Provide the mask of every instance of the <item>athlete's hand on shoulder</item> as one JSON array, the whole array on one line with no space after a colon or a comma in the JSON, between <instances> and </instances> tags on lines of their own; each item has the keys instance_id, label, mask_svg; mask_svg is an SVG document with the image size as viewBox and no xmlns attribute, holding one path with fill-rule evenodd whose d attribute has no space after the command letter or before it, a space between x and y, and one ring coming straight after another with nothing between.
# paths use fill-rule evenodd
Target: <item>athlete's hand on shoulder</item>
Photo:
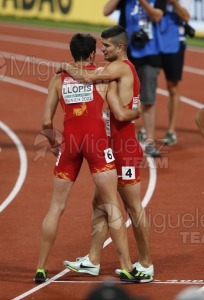
<instances>
[{"instance_id":1,"label":"athlete's hand on shoulder","mask_svg":"<svg viewBox=\"0 0 204 300\"><path fill-rule=\"evenodd\" d=\"M57 66L55 73L58 74L62 72L66 72L68 73L70 69L71 69L75 68L74 69L77 67L73 67L71 64L64 62L61 63L61 64Z\"/></svg>"},{"instance_id":2,"label":"athlete's hand on shoulder","mask_svg":"<svg viewBox=\"0 0 204 300\"><path fill-rule=\"evenodd\" d=\"M62 64L58 65L55 71L55 74L59 74L59 73L63 72L66 67L66 63L60 63Z\"/></svg>"}]
</instances>

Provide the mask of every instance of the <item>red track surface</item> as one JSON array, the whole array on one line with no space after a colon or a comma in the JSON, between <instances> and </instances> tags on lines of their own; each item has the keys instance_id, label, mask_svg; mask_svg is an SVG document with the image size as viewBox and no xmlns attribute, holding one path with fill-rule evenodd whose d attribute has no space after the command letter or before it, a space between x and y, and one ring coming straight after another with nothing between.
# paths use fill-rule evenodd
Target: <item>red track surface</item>
<instances>
[{"instance_id":1,"label":"red track surface","mask_svg":"<svg viewBox=\"0 0 204 300\"><path fill-rule=\"evenodd\" d=\"M101 265L101 275L95 278L70 272L36 291L30 292L36 286L32 280L38 258L38 250L42 220L48 208L52 191L52 174L55 160L51 153L35 161L37 155L34 144L41 128L41 120L46 94L15 84L6 82L4 77L0 82L0 121L10 128L20 140L25 148L28 161L28 169L24 183L12 202L1 212L0 220L1 240L0 263L0 299L37 299L42 300L83 299L87 293L104 280L110 279L119 282L113 271L119 266L115 250L111 242L103 251ZM201 284L196 285L198 289L204 286L203 270L204 216L203 202L204 198L203 175L204 158L203 153L204 141L200 135L194 122L194 117L197 107L181 102L178 126L178 145L161 149L163 155L161 159L156 161L157 167L157 178L155 190L147 207L147 212L151 225L152 249L152 256L156 271L154 283L142 285L122 285L132 295L147 295L153 300L159 299L172 300L178 292L190 285ZM29 27L8 25L1 23L0 27L1 53L6 59L6 76L25 81L46 88L55 68L49 68L35 63L37 58L53 61L64 61L70 58L69 52L65 49L70 37L71 31L53 30L41 30ZM85 162L73 190L66 210L61 220L58 237L49 259L49 275L54 276L64 270L61 262L65 259L73 260L88 253L90 237L91 199L93 191L93 183ZM0 180L1 184L0 193L0 205L11 192L19 175L20 165L19 155L14 140L0 127L0 159L1 165ZM181 95L196 101L204 105L203 91L204 57L204 52L190 48L186 55L186 66L199 69L202 73L195 75L195 70L184 72L184 76L181 86ZM161 139L165 132L167 125L167 97L158 93L157 112L157 125L156 138ZM143 183L142 190L142 196L146 194L149 178L149 170L145 159L141 170ZM133 263L137 260L137 252L131 227L128 231L132 258ZM62 129L62 116L60 108L55 119L55 128ZM17 54L33 58L32 63L21 61ZM165 82L162 72L159 79L159 88L165 90ZM9 53L14 53L13 60L8 59ZM57 48L56 42L60 44L64 49ZM51 45L46 45L47 41L51 41ZM102 61L102 56L98 56L98 60ZM2 57L0 61L2 65L4 61ZM27 292L27 296L19 296Z\"/></svg>"}]
</instances>

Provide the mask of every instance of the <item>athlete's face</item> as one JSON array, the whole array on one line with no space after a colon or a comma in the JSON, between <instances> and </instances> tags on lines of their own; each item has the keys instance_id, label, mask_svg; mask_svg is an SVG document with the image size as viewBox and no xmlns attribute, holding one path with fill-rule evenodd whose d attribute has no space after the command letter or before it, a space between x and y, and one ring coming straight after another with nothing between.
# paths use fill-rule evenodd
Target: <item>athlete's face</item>
<instances>
[{"instance_id":1,"label":"athlete's face","mask_svg":"<svg viewBox=\"0 0 204 300\"><path fill-rule=\"evenodd\" d=\"M116 45L112 43L110 38L106 39L103 39L102 37L102 47L101 51L102 51L104 55L104 59L110 62L115 61L118 59L118 55L119 53L118 49L120 49Z\"/></svg>"}]
</instances>

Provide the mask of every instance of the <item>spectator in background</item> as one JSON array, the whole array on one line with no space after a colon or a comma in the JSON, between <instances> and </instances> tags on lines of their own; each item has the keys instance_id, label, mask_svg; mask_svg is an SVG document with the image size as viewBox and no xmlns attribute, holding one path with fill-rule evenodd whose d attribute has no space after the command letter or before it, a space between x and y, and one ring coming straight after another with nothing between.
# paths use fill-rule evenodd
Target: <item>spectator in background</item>
<instances>
[{"instance_id":1,"label":"spectator in background","mask_svg":"<svg viewBox=\"0 0 204 300\"><path fill-rule=\"evenodd\" d=\"M195 117L195 121L202 136L204 137L204 106L203 108L197 111Z\"/></svg>"},{"instance_id":2,"label":"spectator in background","mask_svg":"<svg viewBox=\"0 0 204 300\"><path fill-rule=\"evenodd\" d=\"M184 56L186 47L186 43L185 32L183 22L188 22L190 17L188 12L180 3L183 1L173 0L167 0L166 13L159 24L160 28L161 36L161 52L162 68L164 72L166 78L167 84L167 88L169 93L168 124L168 129L164 138L163 139L163 143L167 145L174 145L177 143L176 126L177 121L178 117L180 97L179 88L179 83L182 79L182 74L184 62Z\"/></svg>"},{"instance_id":3,"label":"spectator in background","mask_svg":"<svg viewBox=\"0 0 204 300\"><path fill-rule=\"evenodd\" d=\"M159 23L164 14L166 6L166 0L138 0L134 1L130 0L121 1L115 0L109 0L105 6L103 11L105 16L109 15L111 13L116 9L120 9L120 14L119 23L125 27L128 33L129 39L129 50L128 52L129 58L133 63L137 71L140 80L141 86L140 101L144 105L143 114L143 123L144 129L139 130L137 137L140 142L145 142L145 153L153 157L160 157L160 152L156 149L154 139L156 108L155 104L156 100L156 95L157 81L161 65L161 60L159 52L159 46L157 40L157 35L159 31Z\"/></svg>"}]
</instances>

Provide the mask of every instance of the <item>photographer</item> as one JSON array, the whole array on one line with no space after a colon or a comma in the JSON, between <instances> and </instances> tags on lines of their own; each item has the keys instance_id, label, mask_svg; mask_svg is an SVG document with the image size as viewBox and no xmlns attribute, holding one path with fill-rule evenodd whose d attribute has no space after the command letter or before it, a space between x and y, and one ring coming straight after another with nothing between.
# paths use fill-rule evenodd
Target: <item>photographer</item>
<instances>
[{"instance_id":1,"label":"photographer","mask_svg":"<svg viewBox=\"0 0 204 300\"><path fill-rule=\"evenodd\" d=\"M177 144L176 127L178 116L180 98L179 91L179 83L182 79L182 75L186 45L185 35L194 36L195 31L188 23L190 16L186 8L182 5L187 0L156 0L152 1L148 0L109 0L104 8L104 15L109 15L115 9L120 9L120 15L119 23L126 28L129 34L129 57L136 67L141 83L141 101L144 105L143 122L143 128L138 132L137 137L140 142L146 141L146 153L154 157L161 155L155 147L147 144L147 141L153 140L154 136L155 122L155 104L157 80L160 66L164 71L167 83L167 87L169 94L168 117L168 128L162 142L167 145L173 145Z\"/></svg>"},{"instance_id":2,"label":"photographer","mask_svg":"<svg viewBox=\"0 0 204 300\"><path fill-rule=\"evenodd\" d=\"M159 47L156 36L159 31L158 25L165 12L166 6L166 0L120 0L109 0L104 8L104 15L108 15L116 9L120 9L120 16L119 23L126 28L129 38L129 58L133 63L137 71L140 80L141 86L140 99L144 107L143 114L143 123L144 129L138 132L138 140L141 142L145 142L145 151L147 155L154 157L160 157L160 152L156 149L154 140L155 120L155 107L157 80L161 64L161 60L159 52ZM143 131L145 131L145 135L143 135Z\"/></svg>"}]
</instances>

